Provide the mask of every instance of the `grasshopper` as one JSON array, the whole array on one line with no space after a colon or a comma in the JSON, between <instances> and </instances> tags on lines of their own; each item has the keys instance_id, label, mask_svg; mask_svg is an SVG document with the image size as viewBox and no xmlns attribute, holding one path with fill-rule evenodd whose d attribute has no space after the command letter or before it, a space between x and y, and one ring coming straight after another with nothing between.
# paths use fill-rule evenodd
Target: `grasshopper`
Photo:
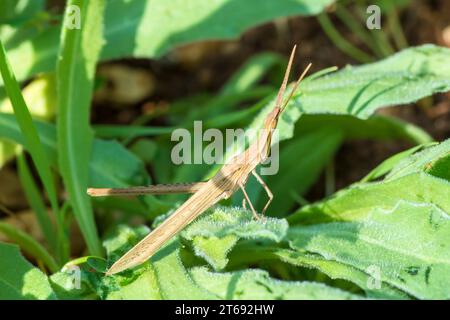
<instances>
[{"instance_id":1,"label":"grasshopper","mask_svg":"<svg viewBox=\"0 0 450 320\"><path fill-rule=\"evenodd\" d=\"M285 73L283 81L277 95L274 109L266 117L263 127L256 141L251 144L245 151L233 157L208 181L194 183L167 185L163 184L142 187L124 188L88 188L87 193L92 196L132 195L178 193L194 193L191 197L180 206L175 212L111 266L106 274L111 275L143 263L159 250L163 245L201 214L221 200L230 198L238 189L242 190L244 196L243 203L244 208L249 205L253 215L256 219L260 219L244 187L251 173L264 188L268 196L268 200L262 211L263 215L273 199L273 195L269 188L254 169L269 157L273 132L277 126L279 118L302 80L312 65L309 64L294 85L288 97L283 104L283 99L296 49L294 45Z\"/></svg>"}]
</instances>

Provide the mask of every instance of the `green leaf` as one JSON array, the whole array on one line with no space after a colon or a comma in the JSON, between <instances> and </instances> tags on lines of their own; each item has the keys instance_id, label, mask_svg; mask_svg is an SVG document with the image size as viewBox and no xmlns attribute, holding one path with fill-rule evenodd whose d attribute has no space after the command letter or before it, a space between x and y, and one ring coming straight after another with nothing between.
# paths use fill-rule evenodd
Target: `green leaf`
<instances>
[{"instance_id":1,"label":"green leaf","mask_svg":"<svg viewBox=\"0 0 450 320\"><path fill-rule=\"evenodd\" d=\"M410 103L439 92L445 92L450 90L450 70L446 67L450 65L450 49L431 45L425 45L404 50L388 58L378 62L356 67L350 66L340 71L320 77L310 77L305 79L288 105L286 111L281 117L278 127L280 141L293 137L295 123L303 115L321 115L325 114L340 115L351 115L365 120L381 107ZM249 127L253 129L261 128L267 113L274 108L275 99L272 99L261 111ZM430 140L422 131L414 132L410 132L411 136L422 143ZM404 130L411 130L405 126Z\"/></svg>"},{"instance_id":2,"label":"green leaf","mask_svg":"<svg viewBox=\"0 0 450 320\"><path fill-rule=\"evenodd\" d=\"M390 172L390 171L404 159L415 153L417 151L422 149L427 145L419 145L414 147L394 155L385 160L368 174L360 182L365 182L369 181L374 180L383 176ZM428 146L434 144L427 144Z\"/></svg>"},{"instance_id":3,"label":"green leaf","mask_svg":"<svg viewBox=\"0 0 450 320\"><path fill-rule=\"evenodd\" d=\"M22 250L37 260L42 262L51 272L55 272L60 268L54 259L49 253L40 243L25 232L19 229L8 223L0 222L0 233L2 233L10 240L18 244Z\"/></svg>"},{"instance_id":4,"label":"green leaf","mask_svg":"<svg viewBox=\"0 0 450 320\"><path fill-rule=\"evenodd\" d=\"M44 9L45 5L45 0L3 0L0 4L0 24L4 24L9 23L17 24L19 22L26 20L30 18L38 12Z\"/></svg>"},{"instance_id":5,"label":"green leaf","mask_svg":"<svg viewBox=\"0 0 450 320\"><path fill-rule=\"evenodd\" d=\"M259 221L255 221L250 212L239 208L216 207L208 214L204 214L183 230L181 234L184 239L191 241L196 255L203 258L216 270L221 270L227 265L228 261L227 255L238 241L240 239L253 239L280 242L287 232L287 224L285 220L272 218L265 218L264 224Z\"/></svg>"},{"instance_id":6,"label":"green leaf","mask_svg":"<svg viewBox=\"0 0 450 320\"><path fill-rule=\"evenodd\" d=\"M423 299L448 298L448 290L445 290L450 281L449 273L450 261L445 252L450 232L449 216L450 208L450 182L426 173L428 169L441 166L441 161L446 162L448 153L448 141L404 157L403 153L398 154L404 159L397 162L393 169L397 174L380 182L370 183L359 183L337 193L328 199L304 207L288 218L291 227L288 233L292 248L299 251L293 255L285 252L282 261L317 268L328 275L354 282L366 291L371 296L377 296L377 291L367 289L364 283L365 277L373 277L374 269L378 270L382 281L379 294L395 297L392 287L410 296ZM349 271L358 268L358 273Z\"/></svg>"},{"instance_id":7,"label":"green leaf","mask_svg":"<svg viewBox=\"0 0 450 320\"><path fill-rule=\"evenodd\" d=\"M174 239L151 258L152 266L154 267L162 298L172 300L190 300L215 299L216 297L196 284L191 277L180 260L179 253L179 244L177 239Z\"/></svg>"},{"instance_id":8,"label":"green leaf","mask_svg":"<svg viewBox=\"0 0 450 320\"><path fill-rule=\"evenodd\" d=\"M279 166L278 174L265 177L266 182L274 194L274 198L268 210L271 215L277 216L281 216L287 212L296 202L292 195L295 194L304 194L318 178L326 165L331 159L341 144L343 136L341 131L330 128L323 128L303 135L289 143L280 147ZM265 193L259 197L258 207L263 207L267 201L267 197Z\"/></svg>"},{"instance_id":9,"label":"green leaf","mask_svg":"<svg viewBox=\"0 0 450 320\"><path fill-rule=\"evenodd\" d=\"M159 0L150 1L142 0L116 0L107 2L105 12L105 36L106 44L101 53L101 60L108 60L132 56L153 58L161 56L175 47L191 42L212 39L225 39L236 38L244 31L249 28L280 17L296 15L302 15L306 16L317 14L334 1L330 0L279 0L275 2L268 0L249 0L245 1L231 0L206 1L194 0L187 2L183 0L175 0L171 1ZM19 79L23 80L39 72L52 71L56 59L60 26L49 25L47 30L25 41L20 45L11 50L11 58Z\"/></svg>"},{"instance_id":10,"label":"green leaf","mask_svg":"<svg viewBox=\"0 0 450 320\"><path fill-rule=\"evenodd\" d=\"M47 242L50 246L55 254L58 247L56 242L57 240L54 226L47 211L47 208L41 196L38 188L31 174L27 161L23 155L19 155L17 163L18 172L20 180L28 202L33 211L37 218L37 220Z\"/></svg>"},{"instance_id":11,"label":"green leaf","mask_svg":"<svg viewBox=\"0 0 450 320\"><path fill-rule=\"evenodd\" d=\"M57 123L58 127L58 154L61 174L68 192L73 211L90 252L95 255L101 255L102 251L97 232L90 200L86 193L88 187L89 171L93 135L89 123L89 113L93 87L95 69L102 45L104 1L92 1L70 0L67 8L73 5L80 7L81 28L63 28L61 35L61 44L57 69L58 111ZM69 23L72 18L70 11L66 10L64 25Z\"/></svg>"},{"instance_id":12,"label":"green leaf","mask_svg":"<svg viewBox=\"0 0 450 320\"><path fill-rule=\"evenodd\" d=\"M56 105L56 92L54 76L52 75L44 75L35 79L22 90L22 93L26 103L33 118L50 119L54 117ZM0 141L0 168L8 161L22 152L22 149L7 141ZM14 113L13 108L9 99L6 99L2 102L0 98L0 111L8 113Z\"/></svg>"},{"instance_id":13,"label":"green leaf","mask_svg":"<svg viewBox=\"0 0 450 320\"><path fill-rule=\"evenodd\" d=\"M183 230L182 235L185 239L191 240L194 236L211 237L221 237L232 234L245 239L257 238L271 240L277 242L282 240L286 233L288 225L284 219L279 219L267 217L263 223L254 219L250 211L239 208L215 207L213 211L209 214L204 214L193 223Z\"/></svg>"},{"instance_id":14,"label":"green leaf","mask_svg":"<svg viewBox=\"0 0 450 320\"><path fill-rule=\"evenodd\" d=\"M303 207L287 218L290 225L299 224L303 224L320 223L332 221L347 221L365 218L369 212L375 208L381 208L387 210L392 210L400 200L421 204L431 204L438 205L445 211L450 211L450 205L442 201L448 198L449 190L449 183L443 180L424 173L418 173L402 177L392 181L368 183L359 183L338 192L328 199L309 205Z\"/></svg>"},{"instance_id":15,"label":"green leaf","mask_svg":"<svg viewBox=\"0 0 450 320\"><path fill-rule=\"evenodd\" d=\"M20 88L8 63L3 45L0 42L0 70L5 83L6 91L11 101L14 111L15 116L28 151L29 151L38 171L40 177L49 195L50 200L52 204L52 208L55 213L58 212L58 207L57 203L56 190L52 178L50 167L39 136L24 99L21 93Z\"/></svg>"},{"instance_id":16,"label":"green leaf","mask_svg":"<svg viewBox=\"0 0 450 320\"><path fill-rule=\"evenodd\" d=\"M86 275L86 273L79 269L74 268L72 269L66 270L58 272L50 276L50 283L58 299L62 300L89 299L94 299L99 298L95 291L95 289L89 279ZM76 276L80 275L79 284Z\"/></svg>"},{"instance_id":17,"label":"green leaf","mask_svg":"<svg viewBox=\"0 0 450 320\"><path fill-rule=\"evenodd\" d=\"M113 299L137 297L144 289L139 286L139 283L145 283L152 286L147 288L144 296L141 296L142 299L157 298L170 299L210 299L215 297L204 290L203 290L194 283L190 277L180 259L179 254L180 245L177 236L170 241L147 262L135 268L108 278L112 278L115 282L116 288L108 288L111 292L108 297ZM120 226L104 243L107 252L108 258L111 262L116 260L148 233L148 228L142 227L133 229L126 226Z\"/></svg>"},{"instance_id":18,"label":"green leaf","mask_svg":"<svg viewBox=\"0 0 450 320\"><path fill-rule=\"evenodd\" d=\"M230 252L237 242L239 238L232 234L218 238L220 237L213 237L215 236L207 237L197 236L192 239L192 245L194 249L195 254L200 257L204 259L216 270L221 270L225 268L229 261L227 257L228 253Z\"/></svg>"},{"instance_id":19,"label":"green leaf","mask_svg":"<svg viewBox=\"0 0 450 320\"><path fill-rule=\"evenodd\" d=\"M10 244L0 243L0 299L55 299L55 296L51 288L47 278L41 271L34 267L20 255L18 247Z\"/></svg>"},{"instance_id":20,"label":"green leaf","mask_svg":"<svg viewBox=\"0 0 450 320\"><path fill-rule=\"evenodd\" d=\"M134 245L132 244L137 244L139 240L149 233L149 228L145 226L141 226L136 228L132 228L124 225L119 225L114 232L110 235L103 241L103 245L105 248L108 259L114 259L119 258L129 249Z\"/></svg>"},{"instance_id":21,"label":"green leaf","mask_svg":"<svg viewBox=\"0 0 450 320\"><path fill-rule=\"evenodd\" d=\"M216 295L221 299L246 300L246 299L259 300L266 300L270 299L283 300L332 300L337 299L341 300L348 299L360 299L361 297L320 283L310 282L282 281L271 278L267 272L260 270L252 270L240 271L229 273L214 273L210 272L205 268L200 267L191 269L190 273L197 284Z\"/></svg>"},{"instance_id":22,"label":"green leaf","mask_svg":"<svg viewBox=\"0 0 450 320\"><path fill-rule=\"evenodd\" d=\"M38 77L32 81L25 87L23 88L22 93L33 119L51 120L55 116L56 110L56 87L55 78L53 74L46 74ZM6 100L2 103L0 103L0 111L8 113L13 113L13 108L10 100Z\"/></svg>"},{"instance_id":23,"label":"green leaf","mask_svg":"<svg viewBox=\"0 0 450 320\"><path fill-rule=\"evenodd\" d=\"M423 172L435 173L437 176L450 181L450 170L444 170L449 167L450 145L450 139L449 139L435 146L430 147L420 152L415 153L398 163L387 176L385 180L392 180L412 173ZM438 169L435 168L439 165Z\"/></svg>"},{"instance_id":24,"label":"green leaf","mask_svg":"<svg viewBox=\"0 0 450 320\"><path fill-rule=\"evenodd\" d=\"M288 236L292 249L301 250L320 255L329 260L349 265L367 273L376 272L382 281L420 299L448 299L450 295L448 289L450 282L450 251L448 247L450 242L450 219L448 213L437 206L430 204L418 204L404 201L400 201L393 209L387 210L376 208L367 212L367 217L356 221L336 222L306 226L298 226L290 228ZM447 193L450 189L450 184L447 185Z\"/></svg>"}]
</instances>

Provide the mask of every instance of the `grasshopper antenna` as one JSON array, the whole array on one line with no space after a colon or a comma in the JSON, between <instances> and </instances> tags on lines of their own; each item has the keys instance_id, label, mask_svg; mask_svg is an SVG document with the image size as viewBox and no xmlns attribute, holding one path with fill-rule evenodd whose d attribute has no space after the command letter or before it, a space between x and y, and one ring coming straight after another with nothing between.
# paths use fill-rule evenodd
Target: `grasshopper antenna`
<instances>
[{"instance_id":1,"label":"grasshopper antenna","mask_svg":"<svg viewBox=\"0 0 450 320\"><path fill-rule=\"evenodd\" d=\"M278 92L276 101L275 108L280 107L282 104L283 97L286 89L289 76L292 64L295 54L297 46L298 45L294 45L293 49L292 49L290 57L287 68L286 69L283 81Z\"/></svg>"},{"instance_id":2,"label":"grasshopper antenna","mask_svg":"<svg viewBox=\"0 0 450 320\"><path fill-rule=\"evenodd\" d=\"M289 95L287 99L281 108L280 114L282 112L283 112L294 93L297 89L299 85L304 78L311 67L313 63L309 63L297 81L292 88ZM278 104L278 99L277 102ZM295 47L294 48L295 50ZM290 68L290 65L289 66Z\"/></svg>"}]
</instances>

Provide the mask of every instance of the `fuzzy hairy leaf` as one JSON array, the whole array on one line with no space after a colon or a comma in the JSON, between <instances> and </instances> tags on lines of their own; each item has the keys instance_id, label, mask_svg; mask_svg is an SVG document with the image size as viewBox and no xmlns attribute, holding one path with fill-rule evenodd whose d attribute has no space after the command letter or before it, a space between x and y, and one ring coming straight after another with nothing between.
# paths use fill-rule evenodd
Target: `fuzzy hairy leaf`
<instances>
[{"instance_id":1,"label":"fuzzy hairy leaf","mask_svg":"<svg viewBox=\"0 0 450 320\"><path fill-rule=\"evenodd\" d=\"M182 232L182 236L189 240L196 236L208 237L212 236L217 237L222 237L230 234L234 234L240 238L257 238L270 240L278 242L285 236L288 226L286 221L282 219L278 219L267 217L263 223L254 219L250 211L239 208L216 207L210 214L206 214L202 216L190 225Z\"/></svg>"},{"instance_id":2,"label":"fuzzy hairy leaf","mask_svg":"<svg viewBox=\"0 0 450 320\"><path fill-rule=\"evenodd\" d=\"M424 173L417 173L408 175L395 180L385 182L365 183L359 183L338 192L328 199L309 205L303 207L287 218L290 225L299 224L303 224L320 223L332 221L346 221L364 219L373 208L392 209L401 200L421 204L430 204L439 205L445 211L450 212L450 204L447 199L450 191L450 184L446 181Z\"/></svg>"},{"instance_id":3,"label":"fuzzy hairy leaf","mask_svg":"<svg viewBox=\"0 0 450 320\"><path fill-rule=\"evenodd\" d=\"M317 269L328 276L332 279L343 279L354 283L364 290L369 298L392 299L408 299L407 295L399 290L394 288L382 281L377 288L374 284L374 278L369 274L350 265L331 260L319 255L292 250L284 249L276 249L271 253L277 258L284 262L294 265L309 268L313 268Z\"/></svg>"},{"instance_id":4,"label":"fuzzy hairy leaf","mask_svg":"<svg viewBox=\"0 0 450 320\"><path fill-rule=\"evenodd\" d=\"M160 250L147 262L130 270L108 277L110 281L106 283L107 299L128 299L140 297L140 299L210 299L214 297L196 285L190 277L180 259L179 254L180 244L176 236ZM115 261L146 235L149 231L147 227L132 228L125 226L119 226L115 233L103 242L108 255L108 259L111 263ZM142 285L148 286L144 289Z\"/></svg>"},{"instance_id":5,"label":"fuzzy hairy leaf","mask_svg":"<svg viewBox=\"0 0 450 320\"><path fill-rule=\"evenodd\" d=\"M286 213L297 202L292 194L304 194L317 179L324 168L329 162L337 150L341 145L343 138L342 132L338 129L328 128L324 128L305 134L281 147L279 159L279 173L263 178L275 196L268 210L269 213L274 216L281 216ZM264 191L261 191L258 203L259 208L263 207L267 201L267 197Z\"/></svg>"},{"instance_id":6,"label":"fuzzy hairy leaf","mask_svg":"<svg viewBox=\"0 0 450 320\"><path fill-rule=\"evenodd\" d=\"M227 273L216 273L210 272L204 267L190 269L190 273L193 278L199 285L218 296L220 299L235 300L255 299L262 300L270 299L285 300L291 300L338 299L342 300L347 299L360 299L361 297L335 288L329 287L320 283L308 282L282 281L271 278L267 272L260 270L250 270Z\"/></svg>"},{"instance_id":7,"label":"fuzzy hairy leaf","mask_svg":"<svg viewBox=\"0 0 450 320\"><path fill-rule=\"evenodd\" d=\"M439 207L431 204L418 204L404 201L400 201L392 210L384 210L379 208L369 211L367 217L361 220L292 227L289 231L288 238L293 249L302 250L323 256L325 259L349 265L367 273L377 273L382 281L415 297L423 299L450 299L448 288L450 284L450 251L448 247L450 242L450 215Z\"/></svg>"}]
</instances>

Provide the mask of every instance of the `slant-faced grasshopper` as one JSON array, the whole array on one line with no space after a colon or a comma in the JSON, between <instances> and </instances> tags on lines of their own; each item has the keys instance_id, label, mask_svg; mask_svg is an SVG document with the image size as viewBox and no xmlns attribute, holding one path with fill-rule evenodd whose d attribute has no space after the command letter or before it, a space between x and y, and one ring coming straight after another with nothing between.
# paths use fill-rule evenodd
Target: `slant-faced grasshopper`
<instances>
[{"instance_id":1,"label":"slant-faced grasshopper","mask_svg":"<svg viewBox=\"0 0 450 320\"><path fill-rule=\"evenodd\" d=\"M269 156L273 132L277 126L279 118L293 94L311 66L310 63L292 88L287 100L283 103L283 99L296 49L294 45L288 64L283 81L278 93L274 109L267 115L263 127L256 141L251 144L244 152L232 158L208 181L188 184L160 185L119 189L109 188L91 188L86 191L90 196L132 195L177 193L194 193L191 197L185 202L167 219L117 261L111 267L105 274L109 275L114 274L145 262L169 240L202 213L221 200L231 197L237 189L241 189L244 195L243 206L248 203L255 218L260 219L244 188L250 173L254 175L258 182L261 183L268 195L269 199L262 211L263 215L273 198L272 192L254 169Z\"/></svg>"}]
</instances>

